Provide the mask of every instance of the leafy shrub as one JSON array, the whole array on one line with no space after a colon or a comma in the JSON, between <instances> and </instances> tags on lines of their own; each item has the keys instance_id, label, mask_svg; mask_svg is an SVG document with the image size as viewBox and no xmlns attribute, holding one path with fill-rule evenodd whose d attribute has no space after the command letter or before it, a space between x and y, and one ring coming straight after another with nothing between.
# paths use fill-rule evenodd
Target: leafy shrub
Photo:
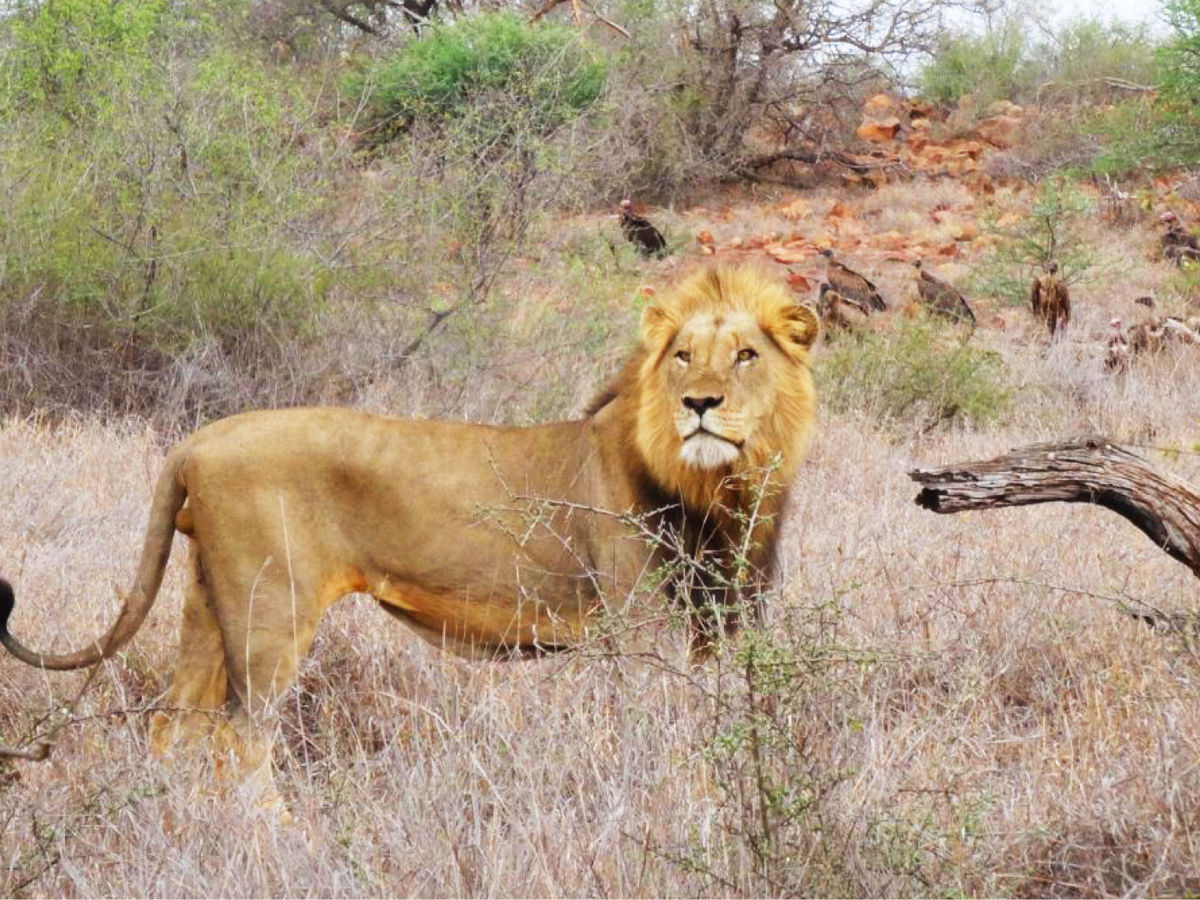
<instances>
[{"instance_id":1,"label":"leafy shrub","mask_svg":"<svg viewBox=\"0 0 1200 900\"><path fill-rule=\"evenodd\" d=\"M939 103L956 104L968 93L975 97L975 109L983 109L993 100L1000 99L1058 106L1083 101L1109 103L1114 99L1110 78L1143 85L1152 84L1156 76L1156 45L1145 27L1079 17L1057 29L1052 39L1032 42L1018 24L1010 21L981 35L956 35L945 40L918 76L923 95Z\"/></svg>"},{"instance_id":2,"label":"leafy shrub","mask_svg":"<svg viewBox=\"0 0 1200 900\"><path fill-rule=\"evenodd\" d=\"M0 59L0 121L30 106L47 106L74 121L110 110L114 98L113 85L132 83L151 71L154 56L153 49L170 17L168 0L126 0L120 3L103 0L56 0L18 4L12 17L5 23L10 36Z\"/></svg>"},{"instance_id":3,"label":"leafy shrub","mask_svg":"<svg viewBox=\"0 0 1200 900\"><path fill-rule=\"evenodd\" d=\"M1160 56L1163 67L1160 80L1160 87L1166 101L1179 105L1193 104L1200 99L1200 2L1196 0L1167 0L1164 6L1173 34L1173 38L1162 47Z\"/></svg>"},{"instance_id":4,"label":"leafy shrub","mask_svg":"<svg viewBox=\"0 0 1200 900\"><path fill-rule=\"evenodd\" d=\"M1024 69L1027 63L1027 39L1020 29L1012 25L981 35L960 35L948 38L921 72L919 77L922 94L937 103L956 104L964 95L973 94L980 106L999 98L1014 98L1023 82Z\"/></svg>"},{"instance_id":5,"label":"leafy shrub","mask_svg":"<svg viewBox=\"0 0 1200 900\"><path fill-rule=\"evenodd\" d=\"M239 3L173 5L162 0L57 0L26 4L0 23L0 42L13 51L0 57L0 222L0 335L0 395L6 403L77 404L147 411L159 406L176 366L208 354L223 374L203 377L208 383L231 382L224 367L234 359L262 372L293 342L306 340L326 311L333 270L312 230L300 227L320 206L315 156L298 151L299 126L310 110L301 73L275 68L225 35L240 20ZM63 372L86 366L90 377L66 382ZM248 400L232 388L223 412ZM62 365L58 355L87 358L77 366ZM13 359L38 360L15 371L6 364Z\"/></svg>"},{"instance_id":6,"label":"leafy shrub","mask_svg":"<svg viewBox=\"0 0 1200 900\"><path fill-rule=\"evenodd\" d=\"M893 334L864 333L858 340L841 342L817 361L815 372L823 402L840 411L859 411L880 420L897 420L916 423L923 431L941 424L966 423L976 427L993 421L1007 409L1012 394L1003 381L1003 359L995 352L976 349L958 341L939 323L925 317L903 322Z\"/></svg>"},{"instance_id":7,"label":"leafy shrub","mask_svg":"<svg viewBox=\"0 0 1200 900\"><path fill-rule=\"evenodd\" d=\"M404 45L397 56L350 80L351 91L367 95L366 123L377 143L418 121L445 123L469 114L472 107L482 99L490 108L490 116L506 114L512 117L490 123L546 135L586 109L599 97L605 81L605 66L572 28L531 24L511 13L483 13L430 29L425 35Z\"/></svg>"},{"instance_id":8,"label":"leafy shrub","mask_svg":"<svg viewBox=\"0 0 1200 900\"><path fill-rule=\"evenodd\" d=\"M1088 82L1101 82L1105 79L1119 79L1141 85L1152 84L1157 76L1156 43L1145 26L1097 19L1081 18L1068 23L1056 30L1053 41L1039 42L1031 52L1031 65L1038 86L1054 81L1073 88L1077 97Z\"/></svg>"}]
</instances>

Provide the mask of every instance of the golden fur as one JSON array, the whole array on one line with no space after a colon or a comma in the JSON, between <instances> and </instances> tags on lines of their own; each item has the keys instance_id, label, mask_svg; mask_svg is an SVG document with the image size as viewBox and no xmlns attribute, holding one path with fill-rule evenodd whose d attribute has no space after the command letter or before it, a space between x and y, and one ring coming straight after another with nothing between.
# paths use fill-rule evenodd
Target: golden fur
<instances>
[{"instance_id":1,"label":"golden fur","mask_svg":"<svg viewBox=\"0 0 1200 900\"><path fill-rule=\"evenodd\" d=\"M647 602L648 576L673 557L706 560L689 580L684 564L671 588L678 600L691 602L700 645L731 616L708 605L741 599L728 585L753 586L770 572L778 518L814 420L815 393L806 358L818 328L812 310L795 304L784 286L751 268L711 268L689 276L644 312L641 345L615 383L583 419L520 429L394 418L341 409L294 409L245 413L207 425L173 448L158 481L135 585L112 629L94 644L73 654L45 655L29 650L6 631L12 592L0 581L0 641L20 659L47 668L79 668L111 655L135 634L156 598L175 530L189 537L191 576L184 609L176 674L164 707L197 712L160 713L151 727L155 747L215 727L205 711L231 707L244 764L265 767L269 756L261 716L291 681L325 610L350 591L367 593L424 638L466 655L531 654L565 648L584 640L596 610L622 611ZM749 572L734 567L738 550L752 562ZM646 539L647 531L672 536L661 542ZM748 539L741 521L753 522Z\"/></svg>"}]
</instances>

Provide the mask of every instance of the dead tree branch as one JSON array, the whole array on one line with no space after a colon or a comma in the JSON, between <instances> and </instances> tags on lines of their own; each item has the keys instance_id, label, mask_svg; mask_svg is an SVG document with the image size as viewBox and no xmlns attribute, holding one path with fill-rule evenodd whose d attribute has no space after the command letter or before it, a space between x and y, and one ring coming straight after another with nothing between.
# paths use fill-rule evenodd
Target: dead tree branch
<instances>
[{"instance_id":1,"label":"dead tree branch","mask_svg":"<svg viewBox=\"0 0 1200 900\"><path fill-rule=\"evenodd\" d=\"M42 761L49 757L51 748L49 744L43 742L39 742L29 749L19 749L0 745L0 758L9 759L22 759L34 761Z\"/></svg>"},{"instance_id":2,"label":"dead tree branch","mask_svg":"<svg viewBox=\"0 0 1200 900\"><path fill-rule=\"evenodd\" d=\"M923 487L914 500L919 506L942 514L1050 502L1091 503L1113 510L1141 529L1158 547L1200 576L1200 491L1180 479L1157 470L1140 457L1099 437L1087 437L1069 441L1032 445L991 460L956 464L933 469L916 469L908 474Z\"/></svg>"}]
</instances>

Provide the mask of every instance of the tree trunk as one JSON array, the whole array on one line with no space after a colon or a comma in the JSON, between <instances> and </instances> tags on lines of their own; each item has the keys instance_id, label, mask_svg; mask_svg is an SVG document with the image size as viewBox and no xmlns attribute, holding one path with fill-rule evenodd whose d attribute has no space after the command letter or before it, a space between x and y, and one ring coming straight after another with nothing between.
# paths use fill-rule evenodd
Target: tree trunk
<instances>
[{"instance_id":1,"label":"tree trunk","mask_svg":"<svg viewBox=\"0 0 1200 900\"><path fill-rule=\"evenodd\" d=\"M991 460L951 465L933 469L916 469L908 474L923 487L914 502L939 514L1050 502L1091 502L1117 512L1141 529L1156 545L1200 577L1200 490L1173 476L1156 470L1140 457L1099 437L1086 437L1070 441L1032 445Z\"/></svg>"}]
</instances>

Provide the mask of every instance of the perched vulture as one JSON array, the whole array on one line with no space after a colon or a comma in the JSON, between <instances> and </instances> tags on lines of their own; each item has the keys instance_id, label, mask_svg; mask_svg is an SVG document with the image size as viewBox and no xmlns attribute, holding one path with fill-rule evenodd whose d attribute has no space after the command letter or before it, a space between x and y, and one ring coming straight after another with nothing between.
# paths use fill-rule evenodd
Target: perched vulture
<instances>
[{"instance_id":1,"label":"perched vulture","mask_svg":"<svg viewBox=\"0 0 1200 900\"><path fill-rule=\"evenodd\" d=\"M1057 262L1051 261L1045 265L1045 275L1034 279L1030 291L1030 302L1034 315L1045 323L1052 337L1069 323L1071 310L1068 286L1057 276L1058 268Z\"/></svg>"},{"instance_id":2,"label":"perched vulture","mask_svg":"<svg viewBox=\"0 0 1200 900\"><path fill-rule=\"evenodd\" d=\"M1129 326L1126 333L1126 340L1131 357L1159 352L1165 345L1165 336L1162 324L1157 318L1152 317L1145 321Z\"/></svg>"},{"instance_id":3,"label":"perched vulture","mask_svg":"<svg viewBox=\"0 0 1200 900\"><path fill-rule=\"evenodd\" d=\"M939 315L961 322L969 322L973 327L976 321L975 316L965 297L951 284L934 276L924 269L921 259L916 259L913 264L918 273L917 284L919 299L926 308Z\"/></svg>"},{"instance_id":4,"label":"perched vulture","mask_svg":"<svg viewBox=\"0 0 1200 900\"><path fill-rule=\"evenodd\" d=\"M821 252L826 258L826 281L836 293L845 299L853 300L865 305L873 310L882 311L887 309L887 305L872 282L833 258L832 250L826 249Z\"/></svg>"},{"instance_id":5,"label":"perched vulture","mask_svg":"<svg viewBox=\"0 0 1200 900\"><path fill-rule=\"evenodd\" d=\"M1183 226L1175 212L1167 210L1158 218L1164 223L1167 229L1161 238L1162 258L1173 261L1177 266L1181 265L1184 259L1196 260L1200 258L1200 247L1195 236Z\"/></svg>"},{"instance_id":6,"label":"perched vulture","mask_svg":"<svg viewBox=\"0 0 1200 900\"><path fill-rule=\"evenodd\" d=\"M1130 347L1122 330L1122 322L1120 318L1113 318L1110 322L1110 329L1107 339L1107 349L1104 363L1106 368L1111 371L1125 371L1128 367L1130 359Z\"/></svg>"},{"instance_id":7,"label":"perched vulture","mask_svg":"<svg viewBox=\"0 0 1200 900\"><path fill-rule=\"evenodd\" d=\"M836 329L855 329L863 325L872 310L864 303L842 296L827 283L822 283L819 288L819 294L817 306L819 316L826 329L827 338Z\"/></svg>"},{"instance_id":8,"label":"perched vulture","mask_svg":"<svg viewBox=\"0 0 1200 900\"><path fill-rule=\"evenodd\" d=\"M1111 332L1108 341L1109 347L1105 362L1107 369L1116 370L1125 368L1131 359L1141 355L1158 353L1174 343L1200 347L1200 319L1184 320L1174 316L1162 318L1151 316L1144 321L1130 326L1125 333L1121 334L1121 319L1114 319L1110 322Z\"/></svg>"},{"instance_id":9,"label":"perched vulture","mask_svg":"<svg viewBox=\"0 0 1200 900\"><path fill-rule=\"evenodd\" d=\"M668 254L667 243L661 232L648 220L633 213L631 199L623 199L620 205L620 227L626 238L637 247L639 252L646 257L655 256L660 258Z\"/></svg>"}]
</instances>

